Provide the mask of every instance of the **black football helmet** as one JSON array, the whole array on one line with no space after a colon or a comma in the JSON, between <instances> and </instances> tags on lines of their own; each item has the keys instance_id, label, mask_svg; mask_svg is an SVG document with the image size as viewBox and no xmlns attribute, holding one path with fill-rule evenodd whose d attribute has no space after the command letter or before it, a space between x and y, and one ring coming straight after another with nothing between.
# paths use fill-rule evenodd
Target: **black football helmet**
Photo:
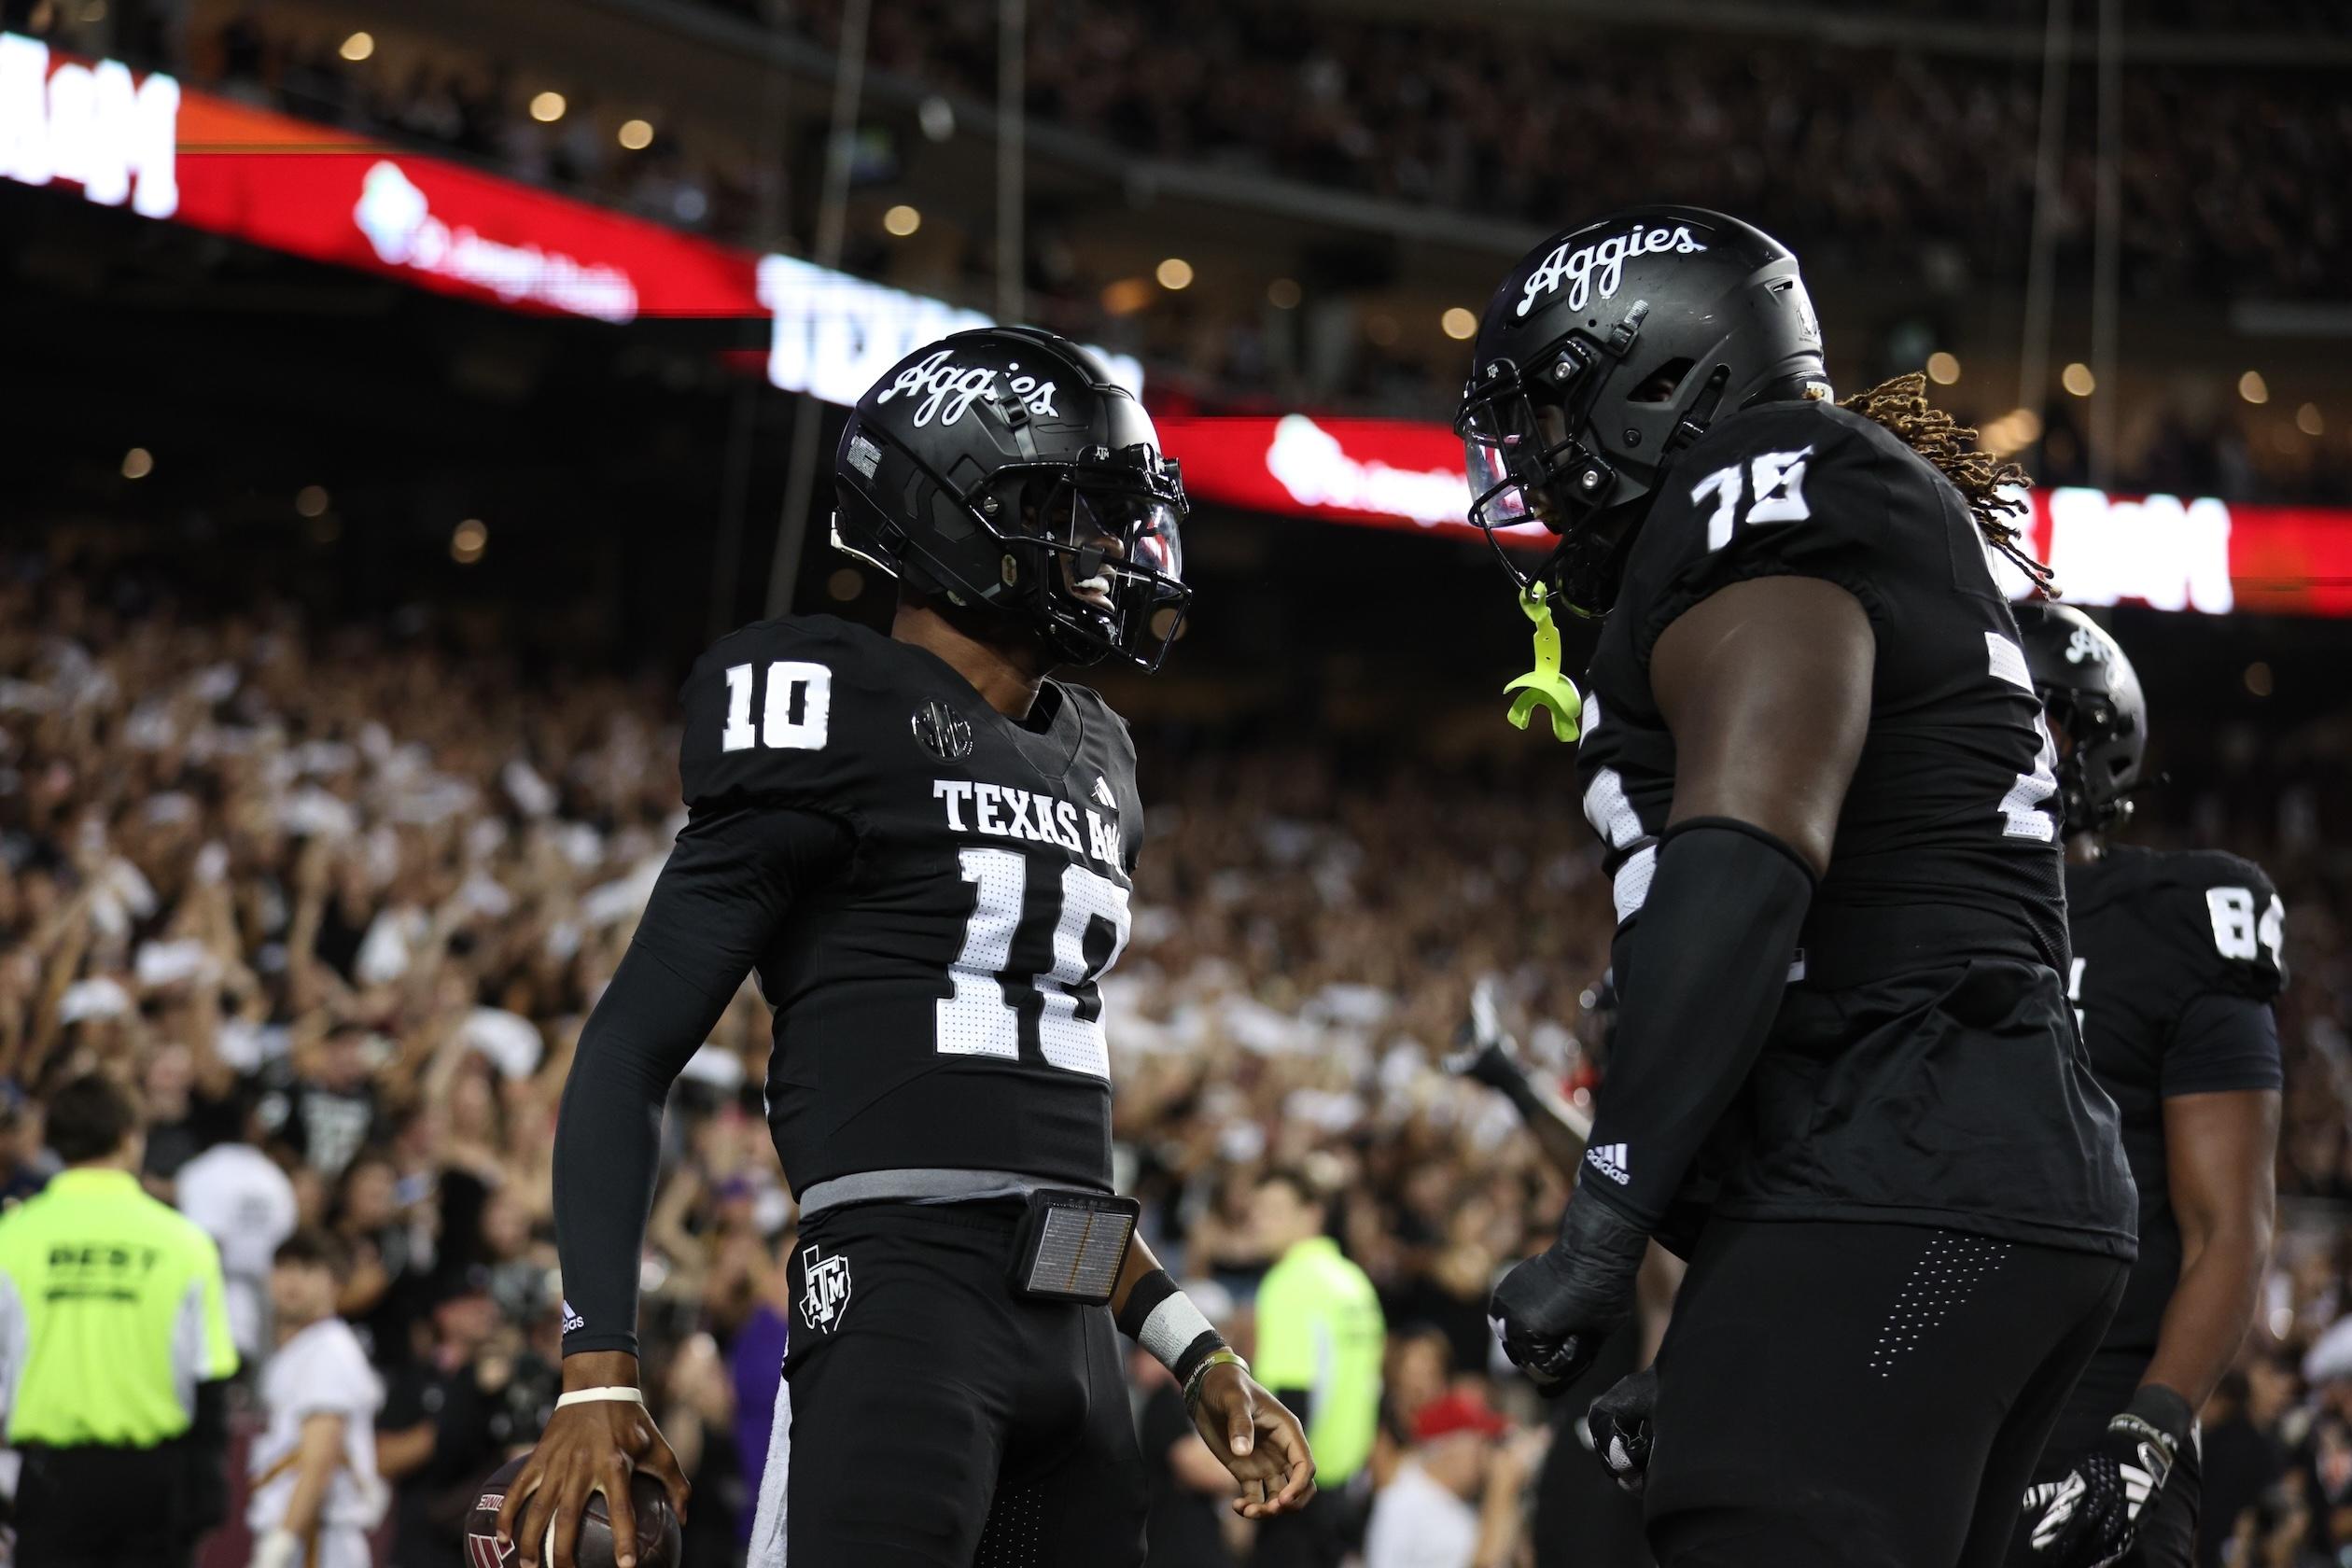
<instances>
[{"instance_id":1,"label":"black football helmet","mask_svg":"<svg viewBox=\"0 0 2352 1568\"><path fill-rule=\"evenodd\" d=\"M992 327L957 333L916 351L878 380L857 403L836 450L833 542L924 593L1011 619L1040 635L1059 663L1091 664L1113 653L1155 669L1175 636L1191 594L1183 581L1180 525L1188 510L1177 463L1162 455L1153 423L1135 399L1078 345L1037 329Z\"/></svg>"},{"instance_id":2,"label":"black football helmet","mask_svg":"<svg viewBox=\"0 0 2352 1568\"><path fill-rule=\"evenodd\" d=\"M2128 795L2139 777L2147 738L2146 704L2135 671L2115 638L2080 610L2065 605L2036 601L2012 606L2023 644L2029 673L2049 717L2065 736L2069 747L2056 767L2065 833L2101 832L2128 819L2133 806Z\"/></svg>"},{"instance_id":3,"label":"black football helmet","mask_svg":"<svg viewBox=\"0 0 2352 1568\"><path fill-rule=\"evenodd\" d=\"M1484 529L1522 590L1545 592L1583 616L1603 615L1614 601L1633 534L1679 452L1699 438L1721 413L1772 399L1829 396L1819 329L1792 253L1742 220L1698 207L1664 205L1632 209L1551 236L1515 266L1483 315L1455 427L1465 442L1473 524ZM1496 531L1539 522L1560 537L1558 546L1531 570L1516 561Z\"/></svg>"}]
</instances>

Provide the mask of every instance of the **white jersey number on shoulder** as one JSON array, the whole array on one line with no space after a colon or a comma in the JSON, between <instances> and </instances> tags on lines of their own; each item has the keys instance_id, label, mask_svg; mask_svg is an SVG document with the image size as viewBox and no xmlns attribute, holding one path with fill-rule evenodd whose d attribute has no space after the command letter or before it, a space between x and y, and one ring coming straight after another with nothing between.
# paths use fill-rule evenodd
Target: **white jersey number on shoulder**
<instances>
[{"instance_id":1,"label":"white jersey number on shoulder","mask_svg":"<svg viewBox=\"0 0 2352 1568\"><path fill-rule=\"evenodd\" d=\"M1796 451L1759 454L1747 464L1747 495L1751 497L1742 516L1743 469L1737 463L1715 470L1702 478L1690 492L1694 505L1713 495L1717 503L1708 521L1708 550L1719 550L1730 541L1735 525L1803 521L1811 516L1802 487L1812 445Z\"/></svg>"},{"instance_id":2,"label":"white jersey number on shoulder","mask_svg":"<svg viewBox=\"0 0 2352 1568\"><path fill-rule=\"evenodd\" d=\"M2284 917L2283 902L2275 893L2257 918L2253 891L2244 887L2216 887L2206 890L2206 900L2218 952L2225 959L2251 961L2259 958L2261 949L2267 948L2273 967L2280 965Z\"/></svg>"},{"instance_id":3,"label":"white jersey number on shoulder","mask_svg":"<svg viewBox=\"0 0 2352 1568\"><path fill-rule=\"evenodd\" d=\"M756 729L752 721L756 666L749 663L732 665L724 672L728 690L727 717L721 738L721 751L734 752L762 745L774 749L821 749L827 743L831 677L829 666L815 662L780 660L766 665L763 720Z\"/></svg>"}]
</instances>

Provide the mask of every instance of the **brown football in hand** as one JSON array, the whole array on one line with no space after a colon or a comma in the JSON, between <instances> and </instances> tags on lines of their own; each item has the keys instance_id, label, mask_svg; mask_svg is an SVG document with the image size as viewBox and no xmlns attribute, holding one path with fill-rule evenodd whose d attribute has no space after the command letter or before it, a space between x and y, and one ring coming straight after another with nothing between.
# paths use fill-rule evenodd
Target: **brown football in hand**
<instances>
[{"instance_id":1,"label":"brown football in hand","mask_svg":"<svg viewBox=\"0 0 2352 1568\"><path fill-rule=\"evenodd\" d=\"M680 1568L683 1557L680 1527L665 1489L652 1477L638 1472L631 1477L631 1500L636 1512L637 1568ZM525 1463L526 1455L507 1462L486 1480L467 1520L466 1568L512 1568L522 1561L518 1547L498 1547L496 1538L497 1519L508 1488ZM575 1552L578 1568L617 1568L609 1514L604 1495L593 1493L585 1508ZM542 1551L541 1564L550 1561Z\"/></svg>"}]
</instances>

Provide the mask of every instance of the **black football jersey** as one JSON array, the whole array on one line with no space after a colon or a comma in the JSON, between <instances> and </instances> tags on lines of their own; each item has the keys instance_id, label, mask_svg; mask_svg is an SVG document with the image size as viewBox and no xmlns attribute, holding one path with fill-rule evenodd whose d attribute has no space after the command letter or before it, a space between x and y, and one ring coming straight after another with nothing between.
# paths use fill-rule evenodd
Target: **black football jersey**
<instances>
[{"instance_id":1,"label":"black football jersey","mask_svg":"<svg viewBox=\"0 0 2352 1568\"><path fill-rule=\"evenodd\" d=\"M815 812L847 825L855 847L835 875L798 895L755 969L776 1027L766 1099L772 1131L787 1178L796 1190L849 1173L914 1169L991 1169L1107 1191L1111 1184L1109 1069L1099 982L1127 943L1132 869L1143 836L1131 740L1122 721L1092 690L1048 680L1028 725L1005 719L936 655L827 616L758 622L721 640L699 660L685 687L681 769L685 797L695 815L742 808Z\"/></svg>"},{"instance_id":2,"label":"black football jersey","mask_svg":"<svg viewBox=\"0 0 2352 1568\"><path fill-rule=\"evenodd\" d=\"M2140 1253L2104 1349L2150 1355L2181 1266L2181 1240L2168 1194L2163 1101L2173 1096L2278 1088L2283 1085L2279 1045L2271 1005L2283 987L2283 904L2260 867L2232 855L2205 851L2164 852L2118 846L2097 861L2066 867L2073 950L2069 991L2100 1082L2120 1107L2125 1148L2139 1196Z\"/></svg>"},{"instance_id":3,"label":"black football jersey","mask_svg":"<svg viewBox=\"0 0 2352 1568\"><path fill-rule=\"evenodd\" d=\"M1622 591L1591 659L1578 766L1586 815L1606 843L1621 933L1640 981L1639 915L1673 798L1674 743L1650 690L1649 655L1667 625L1715 591L1754 577L1800 574L1841 585L1866 609L1877 639L1870 722L1772 1036L1710 1151L1723 1212L1757 1217L1902 1218L2129 1255L2131 1196L2108 1104L2064 1016L2067 954L2052 749L2012 621L1966 501L1935 469L1878 423L1822 402L1760 405L1720 421L1682 456L1630 553Z\"/></svg>"}]
</instances>

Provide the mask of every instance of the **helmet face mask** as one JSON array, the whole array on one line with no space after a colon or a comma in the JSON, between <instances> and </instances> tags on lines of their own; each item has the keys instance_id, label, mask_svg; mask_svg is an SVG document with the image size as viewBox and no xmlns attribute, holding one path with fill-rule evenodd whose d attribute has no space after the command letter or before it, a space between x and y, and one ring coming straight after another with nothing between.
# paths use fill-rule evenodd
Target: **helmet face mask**
<instances>
[{"instance_id":1,"label":"helmet face mask","mask_svg":"<svg viewBox=\"0 0 2352 1568\"><path fill-rule=\"evenodd\" d=\"M1496 360L1467 386L1453 427L1463 443L1472 497L1470 521L1484 531L1521 592L1553 593L1578 615L1600 616L1613 598L1631 506L1649 494L1645 473L1608 459L1585 439L1596 404L1638 335L1641 312L1635 310L1605 343L1574 331L1537 354L1532 377L1509 358ZM1540 523L1561 537L1559 545L1533 568L1524 568L1506 548L1499 531Z\"/></svg>"},{"instance_id":2,"label":"helmet face mask","mask_svg":"<svg viewBox=\"0 0 2352 1568\"><path fill-rule=\"evenodd\" d=\"M1137 445L1114 454L1099 448L1073 465L1011 466L991 476L973 500L976 512L1003 553L1000 567L1058 661L1089 665L1116 654L1155 669L1177 634L1190 593L1183 584L1181 525L1187 510L1176 464Z\"/></svg>"},{"instance_id":3,"label":"helmet face mask","mask_svg":"<svg viewBox=\"0 0 2352 1568\"><path fill-rule=\"evenodd\" d=\"M1827 387L1817 327L1790 252L1740 220L1693 207L1647 207L1560 232L1525 256L1489 304L1474 345L1473 371L1457 414L1473 498L1468 520L1485 532L1522 593L1540 593L1588 617L1604 615L1614 601L1633 536L1678 453L1703 434L1721 409ZM1561 542L1532 568L1512 558L1502 531L1544 525Z\"/></svg>"},{"instance_id":4,"label":"helmet face mask","mask_svg":"<svg viewBox=\"0 0 2352 1568\"><path fill-rule=\"evenodd\" d=\"M1183 585L1181 525L1189 510L1177 463L1161 455L1149 416L1081 348L1031 329L985 329L954 336L917 351L861 398L844 432L835 465L834 542L923 593L995 619L1040 642L1057 664L1090 664L1113 655L1155 669L1180 629L1191 592Z\"/></svg>"}]
</instances>

